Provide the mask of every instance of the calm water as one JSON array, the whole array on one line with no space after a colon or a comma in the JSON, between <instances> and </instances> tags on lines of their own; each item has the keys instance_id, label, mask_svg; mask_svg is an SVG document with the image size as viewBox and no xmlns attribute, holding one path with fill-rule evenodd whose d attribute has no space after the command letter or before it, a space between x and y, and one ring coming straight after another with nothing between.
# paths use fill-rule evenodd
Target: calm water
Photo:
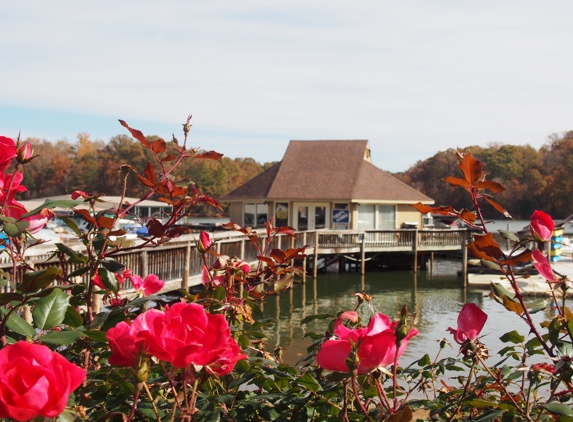
<instances>
[{"instance_id":1,"label":"calm water","mask_svg":"<svg viewBox=\"0 0 573 422\"><path fill-rule=\"evenodd\" d=\"M482 342L490 348L491 361L497 361L496 352L505 346L498 338L507 331L517 330L524 336L527 332L526 326L515 313L511 313L487 296L487 290L464 289L456 273L461 267L460 261L436 261L433 272L421 271L417 275L409 271L394 271L369 273L364 276L354 273L321 275L315 280L308 278L305 285L295 285L293 289L270 299L264 305L264 315L277 321L266 331L270 338L268 350L280 345L286 349L283 356L287 363L293 364L306 355L306 347L311 344L311 340L302 338L307 331L322 333L327 329L328 321L314 321L306 326L300 326L301 319L314 314L335 314L344 310L353 310L357 304L356 298L349 293L364 290L374 297L370 307L364 306L360 309L363 321L367 321L374 311L384 313L395 319L403 304L407 304L409 311L416 314L415 326L421 333L412 339L400 363L406 365L428 353L433 359L439 349L438 341L444 337L453 342L452 336L445 331L449 327L456 327L458 314L464 303L473 301L489 315L482 334ZM452 349L446 348L440 356L457 356L458 346ZM549 315L542 312L534 315L537 322L543 321Z\"/></svg>"}]
</instances>

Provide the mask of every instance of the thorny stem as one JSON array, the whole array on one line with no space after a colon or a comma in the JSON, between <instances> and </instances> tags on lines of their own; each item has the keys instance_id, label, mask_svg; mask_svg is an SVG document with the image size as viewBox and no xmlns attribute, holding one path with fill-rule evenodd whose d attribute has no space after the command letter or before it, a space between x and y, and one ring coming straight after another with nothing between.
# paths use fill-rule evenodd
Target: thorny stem
<instances>
[{"instance_id":1,"label":"thorny stem","mask_svg":"<svg viewBox=\"0 0 573 422\"><path fill-rule=\"evenodd\" d=\"M455 409L447 420L447 422L451 422L454 418L459 410L464 399L468 392L468 391L475 368L477 361L473 360L469 375L463 390L462 394L458 400L458 402Z\"/></svg>"},{"instance_id":2,"label":"thorny stem","mask_svg":"<svg viewBox=\"0 0 573 422\"><path fill-rule=\"evenodd\" d=\"M342 416L345 421L349 422L348 413L348 390L347 392L348 382L344 380L343 389L343 394L344 402L343 400L344 405L342 411Z\"/></svg>"},{"instance_id":3,"label":"thorny stem","mask_svg":"<svg viewBox=\"0 0 573 422\"><path fill-rule=\"evenodd\" d=\"M371 420L367 410L364 406L361 399L360 398L357 386L357 376L353 374L351 383L352 383L353 392L355 397L356 402L357 401L359 406L367 421Z\"/></svg>"},{"instance_id":4,"label":"thorny stem","mask_svg":"<svg viewBox=\"0 0 573 422\"><path fill-rule=\"evenodd\" d=\"M177 392L173 383L173 381L171 376L172 375L167 372L163 362L159 361L160 366L167 378L171 389L173 393L175 398L176 406L181 410L181 406L179 401Z\"/></svg>"},{"instance_id":5,"label":"thorny stem","mask_svg":"<svg viewBox=\"0 0 573 422\"><path fill-rule=\"evenodd\" d=\"M375 381L376 388L380 399L381 410L385 410L389 412L391 412L391 407L386 393L379 378L376 378Z\"/></svg>"},{"instance_id":6,"label":"thorny stem","mask_svg":"<svg viewBox=\"0 0 573 422\"><path fill-rule=\"evenodd\" d=\"M146 382L143 382L143 387L145 390L151 404L154 412L156 416L157 420L160 420L159 413L155 403L153 399L153 397L148 387Z\"/></svg>"},{"instance_id":7,"label":"thorny stem","mask_svg":"<svg viewBox=\"0 0 573 422\"><path fill-rule=\"evenodd\" d=\"M140 386L138 382L134 395L133 403L128 420L129 422L132 421L135 414L135 411L137 407L137 404L141 390L141 384Z\"/></svg>"}]
</instances>

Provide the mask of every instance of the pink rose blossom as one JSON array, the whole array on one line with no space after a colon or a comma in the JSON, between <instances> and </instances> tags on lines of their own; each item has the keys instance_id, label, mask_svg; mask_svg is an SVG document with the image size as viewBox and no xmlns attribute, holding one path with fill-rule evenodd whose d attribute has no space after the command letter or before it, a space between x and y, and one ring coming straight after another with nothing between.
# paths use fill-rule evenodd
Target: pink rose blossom
<instances>
[{"instance_id":1,"label":"pink rose blossom","mask_svg":"<svg viewBox=\"0 0 573 422\"><path fill-rule=\"evenodd\" d=\"M86 371L71 363L58 353L52 351L46 346L19 341L0 350L0 418L8 418L18 421L28 421L41 416L48 418L54 418L61 414L66 407L70 394L86 379Z\"/></svg>"},{"instance_id":2,"label":"pink rose blossom","mask_svg":"<svg viewBox=\"0 0 573 422\"><path fill-rule=\"evenodd\" d=\"M542 211L536 210L531 218L530 226L530 230L531 234L535 240L543 242L550 240L551 237L554 230L554 224L553 220L549 215Z\"/></svg>"},{"instance_id":3,"label":"pink rose blossom","mask_svg":"<svg viewBox=\"0 0 573 422\"><path fill-rule=\"evenodd\" d=\"M71 195L71 199L75 200L79 198L80 197L84 198L91 197L89 196L91 195L84 191L76 190Z\"/></svg>"},{"instance_id":4,"label":"pink rose blossom","mask_svg":"<svg viewBox=\"0 0 573 422\"><path fill-rule=\"evenodd\" d=\"M143 343L143 339L138 337L137 325L130 325L125 322L121 322L114 327L108 330L106 334L112 354L109 360L109 364L124 367L135 367L137 363L137 355L142 352Z\"/></svg>"},{"instance_id":5,"label":"pink rose blossom","mask_svg":"<svg viewBox=\"0 0 573 422\"><path fill-rule=\"evenodd\" d=\"M133 323L131 329L138 333L138 337L144 339L145 350L157 358L169 362L176 367L183 368L191 365L206 367L209 372L221 375L229 373L233 368L238 360L246 358L235 341L232 337L228 324L223 315L207 313L203 307L197 304L177 303L166 308L165 312L152 309L138 316Z\"/></svg>"},{"instance_id":6,"label":"pink rose blossom","mask_svg":"<svg viewBox=\"0 0 573 422\"><path fill-rule=\"evenodd\" d=\"M199 252L204 253L208 251L211 248L212 244L212 235L209 234L204 231L200 232L199 240L197 246L199 250Z\"/></svg>"},{"instance_id":7,"label":"pink rose blossom","mask_svg":"<svg viewBox=\"0 0 573 422\"><path fill-rule=\"evenodd\" d=\"M407 345L408 340L419 333L417 329L412 329L401 342L397 350L395 330L397 323L392 321L385 314L377 313L372 317L367 327L363 328L348 328L342 324L345 319L356 321L358 317L355 312L345 312L337 320L334 327L335 338L326 341L322 346L317 355L316 361L318 365L327 370L342 372L350 372L346 362L352 350L354 344L357 349L358 365L357 374L366 374L379 367L385 367L394 363L396 358L402 355Z\"/></svg>"},{"instance_id":8,"label":"pink rose blossom","mask_svg":"<svg viewBox=\"0 0 573 422\"><path fill-rule=\"evenodd\" d=\"M163 289L165 282L161 280L154 274L149 274L143 281L139 276L135 275L131 275L130 279L134 288L145 296L148 296L156 293Z\"/></svg>"},{"instance_id":9,"label":"pink rose blossom","mask_svg":"<svg viewBox=\"0 0 573 422\"><path fill-rule=\"evenodd\" d=\"M16 145L14 140L10 138L4 136L0 136L0 171L4 171L7 167L8 168L11 162L16 156Z\"/></svg>"},{"instance_id":10,"label":"pink rose blossom","mask_svg":"<svg viewBox=\"0 0 573 422\"><path fill-rule=\"evenodd\" d=\"M475 303L466 303L460 312L457 319L458 325L457 330L450 327L446 329L453 335L456 342L461 345L462 344L473 341L477 338L483 328L488 317Z\"/></svg>"}]
</instances>

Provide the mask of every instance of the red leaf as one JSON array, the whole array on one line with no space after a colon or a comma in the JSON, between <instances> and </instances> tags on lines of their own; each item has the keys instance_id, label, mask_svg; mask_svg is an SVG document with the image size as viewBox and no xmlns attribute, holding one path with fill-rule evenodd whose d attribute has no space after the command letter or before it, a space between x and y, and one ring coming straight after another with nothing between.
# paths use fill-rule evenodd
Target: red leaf
<instances>
[{"instance_id":1,"label":"red leaf","mask_svg":"<svg viewBox=\"0 0 573 422\"><path fill-rule=\"evenodd\" d=\"M473 224L477 218L476 214L473 212L469 210L464 208L460 214L459 213L459 218L468 223Z\"/></svg>"},{"instance_id":2,"label":"red leaf","mask_svg":"<svg viewBox=\"0 0 573 422\"><path fill-rule=\"evenodd\" d=\"M432 213L436 213L442 215L458 215L457 211L451 206L437 206L433 207L431 206L425 205L420 202L411 206L415 207L422 214Z\"/></svg>"},{"instance_id":3,"label":"red leaf","mask_svg":"<svg viewBox=\"0 0 573 422\"><path fill-rule=\"evenodd\" d=\"M111 229L113 225L113 219L108 217L103 216L105 215L99 215L97 219L97 226L100 228L111 230Z\"/></svg>"},{"instance_id":4,"label":"red leaf","mask_svg":"<svg viewBox=\"0 0 573 422\"><path fill-rule=\"evenodd\" d=\"M215 151L206 151L208 152L203 152L199 154L198 154L193 158L200 158L209 159L218 160L223 157L223 154L221 154Z\"/></svg>"},{"instance_id":5,"label":"red leaf","mask_svg":"<svg viewBox=\"0 0 573 422\"><path fill-rule=\"evenodd\" d=\"M488 189L494 193L499 193L505 191L506 189L503 185L497 182L493 181L482 181L482 182L475 183L474 188L483 189Z\"/></svg>"},{"instance_id":6,"label":"red leaf","mask_svg":"<svg viewBox=\"0 0 573 422\"><path fill-rule=\"evenodd\" d=\"M267 257L263 256L259 256L256 258L260 261L265 262L268 266L273 267L275 266L275 264L273 260Z\"/></svg>"},{"instance_id":7,"label":"red leaf","mask_svg":"<svg viewBox=\"0 0 573 422\"><path fill-rule=\"evenodd\" d=\"M147 224L148 232L150 236L159 237L163 236L164 232L164 228L160 221L156 219L150 219Z\"/></svg>"},{"instance_id":8,"label":"red leaf","mask_svg":"<svg viewBox=\"0 0 573 422\"><path fill-rule=\"evenodd\" d=\"M153 184L155 184L157 179L154 167L148 162L144 171L144 174L147 180L148 180Z\"/></svg>"},{"instance_id":9,"label":"red leaf","mask_svg":"<svg viewBox=\"0 0 573 422\"><path fill-rule=\"evenodd\" d=\"M156 154L164 152L166 149L166 143L163 139L159 139L157 140L152 142L151 145L151 150Z\"/></svg>"},{"instance_id":10,"label":"red leaf","mask_svg":"<svg viewBox=\"0 0 573 422\"><path fill-rule=\"evenodd\" d=\"M143 145L149 149L151 149L151 146L149 142L145 137L142 132L136 129L134 129L130 128L126 122L120 119L119 121L121 125L128 129L129 131L135 139L139 140Z\"/></svg>"},{"instance_id":11,"label":"red leaf","mask_svg":"<svg viewBox=\"0 0 573 422\"><path fill-rule=\"evenodd\" d=\"M75 213L81 215L84 220L91 224L96 225L96 221L90 214L88 210L84 209L80 209L78 210L74 210Z\"/></svg>"},{"instance_id":12,"label":"red leaf","mask_svg":"<svg viewBox=\"0 0 573 422\"><path fill-rule=\"evenodd\" d=\"M501 265L507 265L514 266L520 263L524 263L528 262L532 260L532 253L530 250L526 250L516 256L507 259L499 261Z\"/></svg>"},{"instance_id":13,"label":"red leaf","mask_svg":"<svg viewBox=\"0 0 573 422\"><path fill-rule=\"evenodd\" d=\"M271 250L270 255L275 261L279 262L283 262L285 258L285 252L280 249L279 249L276 248Z\"/></svg>"},{"instance_id":14,"label":"red leaf","mask_svg":"<svg viewBox=\"0 0 573 422\"><path fill-rule=\"evenodd\" d=\"M496 262L501 258L503 258L503 253L500 248L498 243L493 239L493 235L489 233L485 235L476 235L474 238L475 240L467 245L468 250L477 258L484 259L491 261Z\"/></svg>"},{"instance_id":15,"label":"red leaf","mask_svg":"<svg viewBox=\"0 0 573 422\"><path fill-rule=\"evenodd\" d=\"M501 205L494 201L489 199L490 198L485 197L486 201L492 205L492 206L506 217L508 218L512 218L512 217Z\"/></svg>"},{"instance_id":16,"label":"red leaf","mask_svg":"<svg viewBox=\"0 0 573 422\"><path fill-rule=\"evenodd\" d=\"M152 183L148 180L142 176L138 174L136 174L136 178L145 185L149 187L152 187L153 185L153 183Z\"/></svg>"},{"instance_id":17,"label":"red leaf","mask_svg":"<svg viewBox=\"0 0 573 422\"><path fill-rule=\"evenodd\" d=\"M296 230L292 227L286 226L284 226L275 229L277 233L282 233L287 235L293 237L295 236L294 231Z\"/></svg>"},{"instance_id":18,"label":"red leaf","mask_svg":"<svg viewBox=\"0 0 573 422\"><path fill-rule=\"evenodd\" d=\"M465 180L453 177L446 177L444 180L449 183L453 186L459 186L468 189L471 187L470 183Z\"/></svg>"},{"instance_id":19,"label":"red leaf","mask_svg":"<svg viewBox=\"0 0 573 422\"><path fill-rule=\"evenodd\" d=\"M473 158L469 151L463 158L460 164L460 168L464 175L465 180L472 185L476 183L482 178L483 174L482 169L482 162Z\"/></svg>"},{"instance_id":20,"label":"red leaf","mask_svg":"<svg viewBox=\"0 0 573 422\"><path fill-rule=\"evenodd\" d=\"M177 156L171 154L161 159L160 161L163 162L173 161L173 160L177 159Z\"/></svg>"}]
</instances>

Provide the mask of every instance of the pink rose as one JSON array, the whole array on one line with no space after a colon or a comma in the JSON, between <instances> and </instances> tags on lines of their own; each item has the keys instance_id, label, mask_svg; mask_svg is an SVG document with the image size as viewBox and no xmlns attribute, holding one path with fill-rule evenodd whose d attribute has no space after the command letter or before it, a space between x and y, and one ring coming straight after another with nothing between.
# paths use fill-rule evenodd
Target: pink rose
<instances>
[{"instance_id":1,"label":"pink rose","mask_svg":"<svg viewBox=\"0 0 573 422\"><path fill-rule=\"evenodd\" d=\"M403 354L409 339L418 334L418 330L412 329L401 342L397 350L395 332L396 322L392 323L388 317L381 313L375 314L370 321L368 326L364 328L348 328L343 325L344 320L349 319L356 322L358 315L354 312L345 312L337 320L334 327L335 338L326 341L318 352L316 360L318 365L327 370L342 372L350 372L346 362L354 345L357 349L358 365L357 374L365 374L377 368L393 364L395 360Z\"/></svg>"},{"instance_id":2,"label":"pink rose","mask_svg":"<svg viewBox=\"0 0 573 422\"><path fill-rule=\"evenodd\" d=\"M0 136L0 171L4 171L7 167L8 168L11 162L16 156L16 145L14 140L10 138L4 136Z\"/></svg>"},{"instance_id":3,"label":"pink rose","mask_svg":"<svg viewBox=\"0 0 573 422\"><path fill-rule=\"evenodd\" d=\"M450 327L447 330L454 335L454 339L458 344L462 344L473 341L476 339L483 328L488 317L475 303L466 303L461 310L457 320L458 324L457 330Z\"/></svg>"},{"instance_id":4,"label":"pink rose","mask_svg":"<svg viewBox=\"0 0 573 422\"><path fill-rule=\"evenodd\" d=\"M145 296L148 296L156 293L163 289L165 282L161 280L154 274L149 274L143 281L140 276L134 275L130 276L131 281L134 288Z\"/></svg>"},{"instance_id":5,"label":"pink rose","mask_svg":"<svg viewBox=\"0 0 573 422\"><path fill-rule=\"evenodd\" d=\"M207 368L210 372L221 375L229 373L234 367L237 361L246 358L235 341L232 337L228 324L223 315L207 313L203 307L197 304L177 303L169 307L163 312L152 309L138 316L132 325L132 330L139 332L138 337L143 338L146 351L161 360L169 362L176 367L182 368L193 365Z\"/></svg>"},{"instance_id":6,"label":"pink rose","mask_svg":"<svg viewBox=\"0 0 573 422\"><path fill-rule=\"evenodd\" d=\"M41 416L49 418L54 418L61 414L66 407L70 394L85 380L86 371L71 363L57 353L53 352L46 346L19 341L0 350L0 417L13 419L19 421L27 421Z\"/></svg>"},{"instance_id":7,"label":"pink rose","mask_svg":"<svg viewBox=\"0 0 573 422\"><path fill-rule=\"evenodd\" d=\"M22 163L26 163L30 161L33 157L33 152L34 152L29 142L27 142L17 150L17 156L18 162Z\"/></svg>"},{"instance_id":8,"label":"pink rose","mask_svg":"<svg viewBox=\"0 0 573 422\"><path fill-rule=\"evenodd\" d=\"M137 355L141 353L143 344L143 339L137 337L137 326L129 325L125 322L121 322L114 327L108 330L106 334L112 354L112 358L111 356L108 362L112 365L127 367L135 367L137 363Z\"/></svg>"},{"instance_id":9,"label":"pink rose","mask_svg":"<svg viewBox=\"0 0 573 422\"><path fill-rule=\"evenodd\" d=\"M199 252L204 253L210 249L212 244L212 236L207 233L203 231L200 232L199 240L197 245Z\"/></svg>"},{"instance_id":10,"label":"pink rose","mask_svg":"<svg viewBox=\"0 0 573 422\"><path fill-rule=\"evenodd\" d=\"M549 215L542 211L536 210L531 218L530 226L530 230L531 234L535 240L543 242L550 240L551 237L554 230L554 224L553 220Z\"/></svg>"},{"instance_id":11,"label":"pink rose","mask_svg":"<svg viewBox=\"0 0 573 422\"><path fill-rule=\"evenodd\" d=\"M84 191L76 190L71 195L71 199L75 200L79 198L80 197L85 198L83 199L90 197L90 196L91 195Z\"/></svg>"}]
</instances>

